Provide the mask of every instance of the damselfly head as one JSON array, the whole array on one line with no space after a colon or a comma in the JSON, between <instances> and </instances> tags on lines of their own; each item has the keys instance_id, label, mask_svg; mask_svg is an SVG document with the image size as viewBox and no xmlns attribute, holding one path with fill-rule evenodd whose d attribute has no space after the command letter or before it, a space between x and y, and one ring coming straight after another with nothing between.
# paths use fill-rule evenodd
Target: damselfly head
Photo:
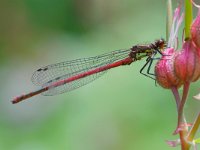
<instances>
[{"instance_id":1,"label":"damselfly head","mask_svg":"<svg viewBox=\"0 0 200 150\"><path fill-rule=\"evenodd\" d=\"M160 39L155 41L155 45L160 49L162 49L166 48L167 45L165 40L162 38Z\"/></svg>"}]
</instances>

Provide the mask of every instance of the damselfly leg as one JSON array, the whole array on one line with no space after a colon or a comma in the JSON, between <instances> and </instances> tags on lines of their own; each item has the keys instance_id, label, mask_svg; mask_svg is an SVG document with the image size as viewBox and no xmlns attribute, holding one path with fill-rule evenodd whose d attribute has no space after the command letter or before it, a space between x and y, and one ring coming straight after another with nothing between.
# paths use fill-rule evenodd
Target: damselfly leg
<instances>
[{"instance_id":1,"label":"damselfly leg","mask_svg":"<svg viewBox=\"0 0 200 150\"><path fill-rule=\"evenodd\" d=\"M146 61L146 62L140 70L140 72L141 74L154 80L155 80L154 76L155 78L155 74L150 72L152 65L152 64L154 60L158 60L162 58L160 57L155 57L157 53L157 52L163 56L162 52L158 49L155 49L155 50L152 55L147 58ZM147 67L147 69L146 73L143 72L146 67ZM154 77L152 77L153 75Z\"/></svg>"}]
</instances>

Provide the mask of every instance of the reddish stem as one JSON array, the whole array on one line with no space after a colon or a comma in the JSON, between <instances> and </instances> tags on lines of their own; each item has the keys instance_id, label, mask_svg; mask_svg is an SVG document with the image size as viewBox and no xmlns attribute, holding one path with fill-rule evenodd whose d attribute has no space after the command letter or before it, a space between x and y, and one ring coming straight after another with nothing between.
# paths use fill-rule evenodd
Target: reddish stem
<instances>
[{"instance_id":1,"label":"reddish stem","mask_svg":"<svg viewBox=\"0 0 200 150\"><path fill-rule=\"evenodd\" d=\"M177 127L174 133L175 134L179 133L180 127L182 126L181 123L184 119L183 115L184 117L183 112L184 106L186 102L189 90L190 84L190 82L186 82L183 87L183 92L182 99L179 106L178 111L178 120ZM186 125L187 127L187 124Z\"/></svg>"},{"instance_id":2,"label":"reddish stem","mask_svg":"<svg viewBox=\"0 0 200 150\"><path fill-rule=\"evenodd\" d=\"M190 82L186 82L183 87L183 92L182 99L179 106L178 115L178 123L177 128L175 132L176 133L178 133L179 132L181 144L181 149L184 150L189 150L190 146L185 138L187 135L188 131L187 124L184 120L183 115L183 109L186 102L189 90L190 84ZM181 122L183 121L185 122L181 125ZM181 127L181 131L179 128Z\"/></svg>"},{"instance_id":3,"label":"reddish stem","mask_svg":"<svg viewBox=\"0 0 200 150\"><path fill-rule=\"evenodd\" d=\"M176 101L177 110L177 112L180 104L181 99L180 101L180 97L177 87L172 87L171 89Z\"/></svg>"},{"instance_id":4,"label":"reddish stem","mask_svg":"<svg viewBox=\"0 0 200 150\"><path fill-rule=\"evenodd\" d=\"M185 139L185 138L187 134L187 124L185 120L185 118L183 112L184 105L186 101L189 89L189 85L191 84L187 83L184 86L182 98L182 100L180 100L180 96L177 88L176 87L172 87L171 89L176 101L176 103L178 114L178 124L176 129L174 133L179 133L181 144L181 149L184 150L189 150L190 145L189 145ZM185 123L181 124L181 122L182 121ZM178 129L181 127L181 130Z\"/></svg>"},{"instance_id":5,"label":"reddish stem","mask_svg":"<svg viewBox=\"0 0 200 150\"><path fill-rule=\"evenodd\" d=\"M185 138L187 134L187 129L186 128L182 130L179 132L179 133L181 145L181 150L189 150L190 146L190 143L189 145Z\"/></svg>"}]
</instances>

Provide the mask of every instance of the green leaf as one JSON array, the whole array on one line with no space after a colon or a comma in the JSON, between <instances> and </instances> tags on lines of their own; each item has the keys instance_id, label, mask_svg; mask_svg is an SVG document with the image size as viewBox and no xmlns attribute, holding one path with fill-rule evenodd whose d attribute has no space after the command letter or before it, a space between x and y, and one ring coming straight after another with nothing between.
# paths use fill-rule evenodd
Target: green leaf
<instances>
[{"instance_id":1,"label":"green leaf","mask_svg":"<svg viewBox=\"0 0 200 150\"><path fill-rule=\"evenodd\" d=\"M196 139L193 141L197 144L199 144L200 142L200 138Z\"/></svg>"}]
</instances>

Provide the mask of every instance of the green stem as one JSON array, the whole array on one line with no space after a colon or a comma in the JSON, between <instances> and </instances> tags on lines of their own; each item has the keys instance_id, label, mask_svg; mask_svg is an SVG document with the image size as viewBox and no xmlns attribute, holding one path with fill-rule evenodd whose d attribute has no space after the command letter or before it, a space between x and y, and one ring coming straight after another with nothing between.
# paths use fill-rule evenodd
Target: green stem
<instances>
[{"instance_id":1,"label":"green stem","mask_svg":"<svg viewBox=\"0 0 200 150\"><path fill-rule=\"evenodd\" d=\"M200 124L200 113L199 113L190 131L187 136L187 141L192 142L197 131Z\"/></svg>"},{"instance_id":2,"label":"green stem","mask_svg":"<svg viewBox=\"0 0 200 150\"><path fill-rule=\"evenodd\" d=\"M191 37L190 28L192 21L192 17L193 19L192 14L192 2L191 4L190 0L185 0L185 40L189 40Z\"/></svg>"},{"instance_id":3,"label":"green stem","mask_svg":"<svg viewBox=\"0 0 200 150\"><path fill-rule=\"evenodd\" d=\"M169 0L167 2L167 10L166 25L166 40L168 40L171 29L171 28L173 17L172 2L173 1Z\"/></svg>"}]
</instances>

